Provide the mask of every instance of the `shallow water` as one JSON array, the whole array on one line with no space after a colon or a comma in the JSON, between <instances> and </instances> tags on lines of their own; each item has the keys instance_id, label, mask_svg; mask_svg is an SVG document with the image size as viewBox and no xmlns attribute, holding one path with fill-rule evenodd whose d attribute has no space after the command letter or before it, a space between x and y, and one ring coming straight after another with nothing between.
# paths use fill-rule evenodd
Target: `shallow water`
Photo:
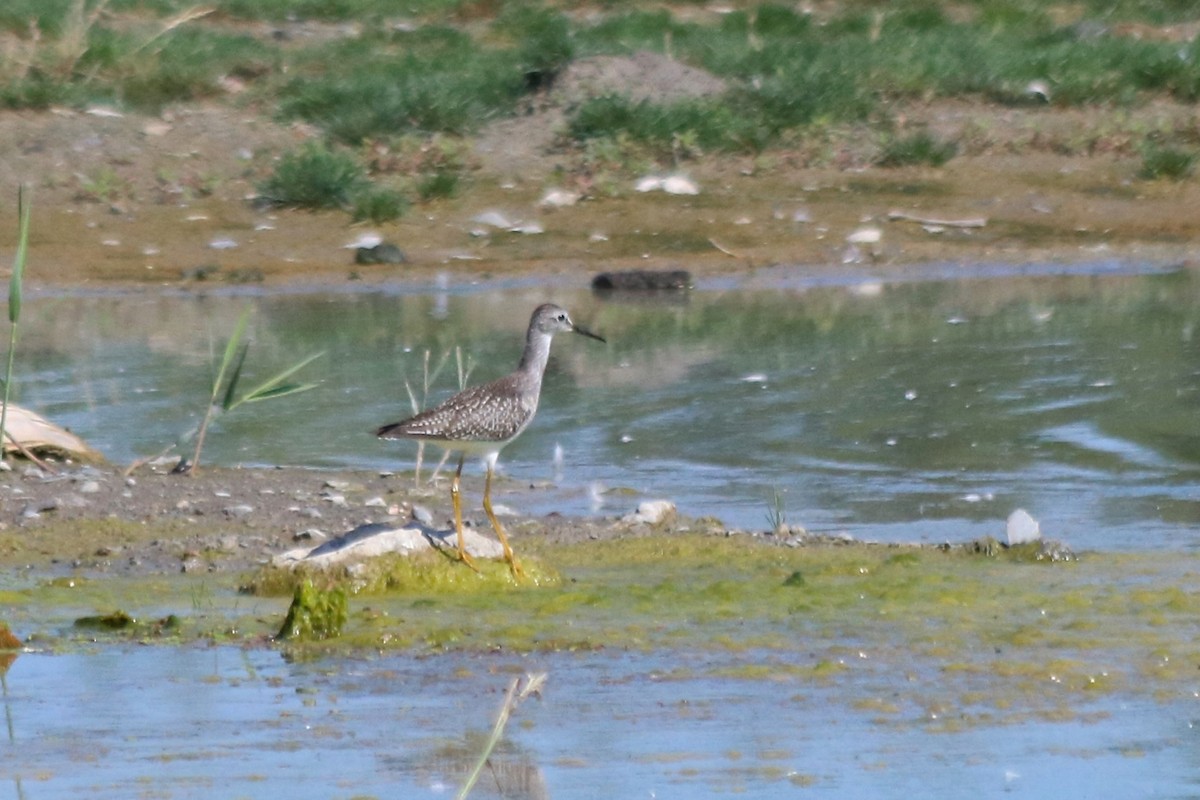
<instances>
[{"instance_id":1,"label":"shallow water","mask_svg":"<svg viewBox=\"0 0 1200 800\"><path fill-rule=\"evenodd\" d=\"M117 646L81 654L20 656L6 675L3 700L8 730L0 744L0 796L17 798L244 797L452 797L478 754L509 680L526 671L547 671L551 677L542 698L525 700L472 797L551 798L866 797L1187 797L1195 788L1197 738L1189 705L1103 699L1076 720L1046 720L1036 716L946 733L935 713L878 714L871 706L847 707L847 697L902 698L913 678L856 664L832 683L669 677L683 669L702 673L727 661L744 664L760 655L551 654L526 657L447 655L428 660L396 655L371 659L291 663L276 652L222 647L144 648Z\"/></svg>"},{"instance_id":2,"label":"shallow water","mask_svg":"<svg viewBox=\"0 0 1200 800\"><path fill-rule=\"evenodd\" d=\"M27 303L18 362L18 401L73 429L118 463L156 452L193 424L206 399L217 354L245 305L255 309L246 386L320 349L328 354L306 373L323 385L310 393L237 409L209 436L207 461L411 470L416 446L375 440L372 428L410 412L405 377L421 396L423 353L445 363L429 395L436 401L456 387L455 348L471 363L470 383L497 377L514 367L530 309L548 299L568 305L576 319L609 337L607 346L577 336L557 337L537 421L500 459L507 476L497 500L523 513L625 513L642 497L670 497L686 515L713 515L734 526L764 529L774 507L793 525L888 541L957 541L989 534L1003 536L1006 515L1022 506L1040 520L1044 533L1083 549L1196 548L1200 543L1200 413L1199 281L1192 272L1098 262L1081 266L959 267L934 264L896 283L863 275L830 279L781 270L704 284L686 295L649 298L592 295L576 281L413 285L320 291L32 295Z\"/></svg>"}]
</instances>

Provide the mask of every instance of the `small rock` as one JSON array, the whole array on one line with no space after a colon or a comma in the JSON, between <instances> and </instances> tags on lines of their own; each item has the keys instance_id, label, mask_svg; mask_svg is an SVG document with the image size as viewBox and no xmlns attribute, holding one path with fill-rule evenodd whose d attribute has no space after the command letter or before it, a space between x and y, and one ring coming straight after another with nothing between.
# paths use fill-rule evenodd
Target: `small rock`
<instances>
[{"instance_id":1,"label":"small rock","mask_svg":"<svg viewBox=\"0 0 1200 800\"><path fill-rule=\"evenodd\" d=\"M317 507L306 507L305 508L297 509L297 513L302 516L307 518L318 519L322 518L322 513Z\"/></svg>"},{"instance_id":2,"label":"small rock","mask_svg":"<svg viewBox=\"0 0 1200 800\"><path fill-rule=\"evenodd\" d=\"M1051 90L1047 81L1035 79L1029 82L1025 88L1025 94L1030 97L1046 102L1050 102Z\"/></svg>"},{"instance_id":3,"label":"small rock","mask_svg":"<svg viewBox=\"0 0 1200 800\"><path fill-rule=\"evenodd\" d=\"M81 493L86 494L96 493L100 491L100 485L98 481L90 480L85 482L80 486L78 491Z\"/></svg>"},{"instance_id":4,"label":"small rock","mask_svg":"<svg viewBox=\"0 0 1200 800\"><path fill-rule=\"evenodd\" d=\"M674 503L668 500L653 500L640 503L636 511L623 517L621 521L634 524L641 523L656 526L663 524L674 518L676 511L676 507Z\"/></svg>"},{"instance_id":5,"label":"small rock","mask_svg":"<svg viewBox=\"0 0 1200 800\"><path fill-rule=\"evenodd\" d=\"M292 537L294 541L316 541L326 539L327 535L321 530L314 528L309 528L297 533Z\"/></svg>"},{"instance_id":6,"label":"small rock","mask_svg":"<svg viewBox=\"0 0 1200 800\"><path fill-rule=\"evenodd\" d=\"M1040 525L1030 514L1023 509L1017 509L1008 516L1007 523L1007 543L1011 546L1037 541L1041 538Z\"/></svg>"},{"instance_id":7,"label":"small rock","mask_svg":"<svg viewBox=\"0 0 1200 800\"><path fill-rule=\"evenodd\" d=\"M429 509L421 505L414 504L412 507L412 518L423 525L431 525L433 522L433 515Z\"/></svg>"},{"instance_id":8,"label":"small rock","mask_svg":"<svg viewBox=\"0 0 1200 800\"><path fill-rule=\"evenodd\" d=\"M880 242L882 238L882 233L881 229L874 227L864 227L856 230L851 233L846 237L846 241L851 244L876 244Z\"/></svg>"},{"instance_id":9,"label":"small rock","mask_svg":"<svg viewBox=\"0 0 1200 800\"><path fill-rule=\"evenodd\" d=\"M642 192L656 191L662 189L662 178L655 176L644 176L635 183L635 191Z\"/></svg>"},{"instance_id":10,"label":"small rock","mask_svg":"<svg viewBox=\"0 0 1200 800\"><path fill-rule=\"evenodd\" d=\"M510 228L511 232L529 235L535 235L544 233L545 229L541 222L535 221L522 222Z\"/></svg>"},{"instance_id":11,"label":"small rock","mask_svg":"<svg viewBox=\"0 0 1200 800\"><path fill-rule=\"evenodd\" d=\"M698 184L685 176L675 175L666 177L652 176L644 176L635 183L635 190L639 192L661 191L676 195L698 195L700 191Z\"/></svg>"},{"instance_id":12,"label":"small rock","mask_svg":"<svg viewBox=\"0 0 1200 800\"><path fill-rule=\"evenodd\" d=\"M348 490L351 485L349 481L335 479L331 479L324 482L323 487L325 488L334 490L338 492L344 492Z\"/></svg>"},{"instance_id":13,"label":"small rock","mask_svg":"<svg viewBox=\"0 0 1200 800\"><path fill-rule=\"evenodd\" d=\"M388 264L402 264L407 263L407 258L403 251L395 244L386 242L370 247L360 247L355 250L354 264L363 265Z\"/></svg>"},{"instance_id":14,"label":"small rock","mask_svg":"<svg viewBox=\"0 0 1200 800\"><path fill-rule=\"evenodd\" d=\"M364 501L364 506L373 508L380 507L386 507L387 503L381 496L374 496Z\"/></svg>"},{"instance_id":15,"label":"small rock","mask_svg":"<svg viewBox=\"0 0 1200 800\"><path fill-rule=\"evenodd\" d=\"M242 517L250 514L255 510L252 506L245 504L239 504L223 508L223 513L232 517Z\"/></svg>"},{"instance_id":16,"label":"small rock","mask_svg":"<svg viewBox=\"0 0 1200 800\"><path fill-rule=\"evenodd\" d=\"M489 210L473 216L470 220L477 224L503 230L508 230L518 223L510 218L502 212L497 210Z\"/></svg>"},{"instance_id":17,"label":"small rock","mask_svg":"<svg viewBox=\"0 0 1200 800\"><path fill-rule=\"evenodd\" d=\"M539 205L545 207L567 207L575 205L580 199L579 193L559 188L553 188L546 191L539 201Z\"/></svg>"},{"instance_id":18,"label":"small rock","mask_svg":"<svg viewBox=\"0 0 1200 800\"><path fill-rule=\"evenodd\" d=\"M61 507L63 503L57 498L51 498L27 505L22 512L22 517L29 519L39 517L42 512L51 512Z\"/></svg>"},{"instance_id":19,"label":"small rock","mask_svg":"<svg viewBox=\"0 0 1200 800\"><path fill-rule=\"evenodd\" d=\"M364 524L347 533L337 536L315 547L302 548L278 555L271 562L277 566L294 568L302 564L314 567L341 565L352 575L359 569L365 560L389 553L409 554L429 550L435 546L433 539L440 539L436 546L440 549L454 546L454 532L449 530L433 532L416 527L395 528L388 524ZM464 537L467 551L478 558L498 558L503 555L500 543L473 530L465 530Z\"/></svg>"},{"instance_id":20,"label":"small rock","mask_svg":"<svg viewBox=\"0 0 1200 800\"><path fill-rule=\"evenodd\" d=\"M692 279L688 270L631 270L599 273L592 279L592 290L603 291L676 291L688 289L692 284Z\"/></svg>"},{"instance_id":21,"label":"small rock","mask_svg":"<svg viewBox=\"0 0 1200 800\"><path fill-rule=\"evenodd\" d=\"M669 176L662 181L662 190L668 194L683 195L697 195L701 192L699 186L692 180L683 176Z\"/></svg>"}]
</instances>

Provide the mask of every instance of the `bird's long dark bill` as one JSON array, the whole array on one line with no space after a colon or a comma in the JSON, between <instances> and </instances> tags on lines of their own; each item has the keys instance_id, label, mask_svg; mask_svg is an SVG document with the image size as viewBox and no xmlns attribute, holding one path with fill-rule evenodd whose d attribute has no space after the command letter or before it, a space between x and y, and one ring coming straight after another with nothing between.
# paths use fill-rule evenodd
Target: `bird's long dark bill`
<instances>
[{"instance_id":1,"label":"bird's long dark bill","mask_svg":"<svg viewBox=\"0 0 1200 800\"><path fill-rule=\"evenodd\" d=\"M577 325L573 325L573 332L577 333L596 340L606 343L606 339L596 334Z\"/></svg>"}]
</instances>

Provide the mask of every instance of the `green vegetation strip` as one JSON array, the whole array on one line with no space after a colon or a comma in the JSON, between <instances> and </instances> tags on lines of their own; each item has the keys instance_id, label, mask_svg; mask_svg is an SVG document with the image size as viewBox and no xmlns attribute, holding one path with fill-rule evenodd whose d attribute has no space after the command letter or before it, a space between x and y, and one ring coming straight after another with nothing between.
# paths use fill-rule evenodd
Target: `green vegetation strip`
<instances>
[{"instance_id":1,"label":"green vegetation strip","mask_svg":"<svg viewBox=\"0 0 1200 800\"><path fill-rule=\"evenodd\" d=\"M1190 677L1200 663L1200 591L1194 589L1200 558L1192 556L1089 554L1075 563L1035 563L957 551L860 545L781 548L732 537L678 536L540 548L527 544L522 554L546 576L552 565L562 579L518 586L503 577L503 569L481 577L440 557L428 569L461 573L462 580L378 584L366 590L352 580L329 584L347 592L347 614L339 636L310 646L320 651L374 649L531 651L676 648L828 655L844 649L927 660L957 672L1040 673L1053 663L1076 688L1090 688L1097 679L1134 683L1148 675ZM53 622L123 613L131 618L111 635L156 636L132 622L177 617L168 627L173 637L270 639L280 627L290 596L266 597L238 592L231 579L212 574L141 579L50 578L0 596L14 617L8 621L18 633L69 645L75 634L68 624L55 629Z\"/></svg>"},{"instance_id":2,"label":"green vegetation strip","mask_svg":"<svg viewBox=\"0 0 1200 800\"><path fill-rule=\"evenodd\" d=\"M1181 43L1168 36L1139 35L1141 28L1192 20L1191 4L1176 2L1037 3L990 0L956 6L919 0L844 3L809 15L784 4L739 3L723 14L674 14L625 2L602 3L595 14L568 14L551 6L415 0L400 5L382 0L223 0L201 10L188 0L10 0L0 11L0 30L13 38L0 61L0 106L42 108L102 101L154 112L169 104L222 97L230 77L246 87L246 98L320 126L332 140L354 144L408 132L469 134L493 118L517 114L523 99L549 85L566 64L585 56L658 51L729 81L727 94L665 106L601 97L574 110L571 132L578 139L625 134L669 148L684 139L708 148L751 151L772 145L802 126L871 118L897 99L972 97L999 104L1132 105L1158 95L1189 103L1200 97L1200 40ZM359 22L360 27L312 36L279 35L249 22ZM1032 81L1041 81L1045 90L1030 91Z\"/></svg>"},{"instance_id":3,"label":"green vegetation strip","mask_svg":"<svg viewBox=\"0 0 1200 800\"><path fill-rule=\"evenodd\" d=\"M186 0L10 0L0 11L0 108L41 109L102 104L153 114L180 103L219 102L273 110L282 121L311 124L319 138L284 156L259 185L262 200L290 207L345 210L356 219L381 223L401 217L411 205L461 193L473 166L452 144L494 121L542 108L567 67L583 58L654 52L720 79L726 90L701 96L644 97L620 93L557 98L567 115L556 145L583 173L605 177L611 169L634 173L719 153L834 152L821 142L869 139L880 167L941 166L989 135L985 125L950 142L926 130L905 130L906 107L945 99L999 107L1024 105L1098 109L1108 116L1135 113L1126 123L1094 122L1072 142L1048 141L1048 149L1119 148L1125 156L1141 156L1143 179L1184 179L1194 170L1197 137L1193 126L1135 114L1153 100L1187 105L1200 99L1200 38L1181 35L1194 16L1192 4L1178 1L1053 3L989 0L968 4L880 0L827 4L811 14L782 3L734 3L723 13L643 8L632 2L605 2L592 9L512 2L486 4L448 0L225 0L200 7ZM99 198L111 193L111 181L98 176L87 190ZM996 147L1027 147L1018 137Z\"/></svg>"},{"instance_id":4,"label":"green vegetation strip","mask_svg":"<svg viewBox=\"0 0 1200 800\"><path fill-rule=\"evenodd\" d=\"M562 577L560 581L514 586L500 562L482 578L444 558L417 565L444 577L368 590L353 580L329 581L316 592L308 582L292 596L239 593L232 575L113 579L55 578L0 592L7 623L28 647L58 650L132 641L163 646L205 642L284 648L295 658L323 658L386 651L415 653L527 653L534 663L544 653L667 655L659 680L746 680L778 683L788 695L819 689L844 691L844 703L890 725L918 720L944 730L1029 719L1084 719L1101 699L1138 696L1166 702L1193 697L1200 658L1200 557L1190 554L1087 554L1076 562L1032 562L967 550L856 545L769 546L748 538L678 535L541 548L527 541L521 549L526 564Z\"/></svg>"}]
</instances>

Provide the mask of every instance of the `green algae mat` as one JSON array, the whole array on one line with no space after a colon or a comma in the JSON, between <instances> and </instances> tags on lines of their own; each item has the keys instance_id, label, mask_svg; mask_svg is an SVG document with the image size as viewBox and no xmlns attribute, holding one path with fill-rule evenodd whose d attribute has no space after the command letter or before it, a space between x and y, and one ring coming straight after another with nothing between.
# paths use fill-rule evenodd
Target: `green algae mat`
<instances>
[{"instance_id":1,"label":"green algae mat","mask_svg":"<svg viewBox=\"0 0 1200 800\"><path fill-rule=\"evenodd\" d=\"M443 558L406 567L423 578L407 585L397 575L385 590L333 588L347 596L335 636L275 640L293 599L292 591L269 595L246 593L255 576L165 576L131 579L59 578L29 581L0 591L5 623L32 648L68 649L80 642L129 639L166 645L204 640L289 649L296 656L317 657L380 650L512 652L616 650L720 652L723 674L748 679L834 681L858 661L913 676L932 673L961 692L954 704L991 709L1054 708L1101 693L1146 693L1161 699L1193 693L1200 659L1200 592L1196 588L1200 559L1188 553L1084 554L1075 561L1048 563L938 549L855 544L781 547L740 537L676 536L525 548L528 563L547 580L538 584L515 585L500 564L480 576ZM745 665L730 667L726 655L745 653Z\"/></svg>"}]
</instances>

